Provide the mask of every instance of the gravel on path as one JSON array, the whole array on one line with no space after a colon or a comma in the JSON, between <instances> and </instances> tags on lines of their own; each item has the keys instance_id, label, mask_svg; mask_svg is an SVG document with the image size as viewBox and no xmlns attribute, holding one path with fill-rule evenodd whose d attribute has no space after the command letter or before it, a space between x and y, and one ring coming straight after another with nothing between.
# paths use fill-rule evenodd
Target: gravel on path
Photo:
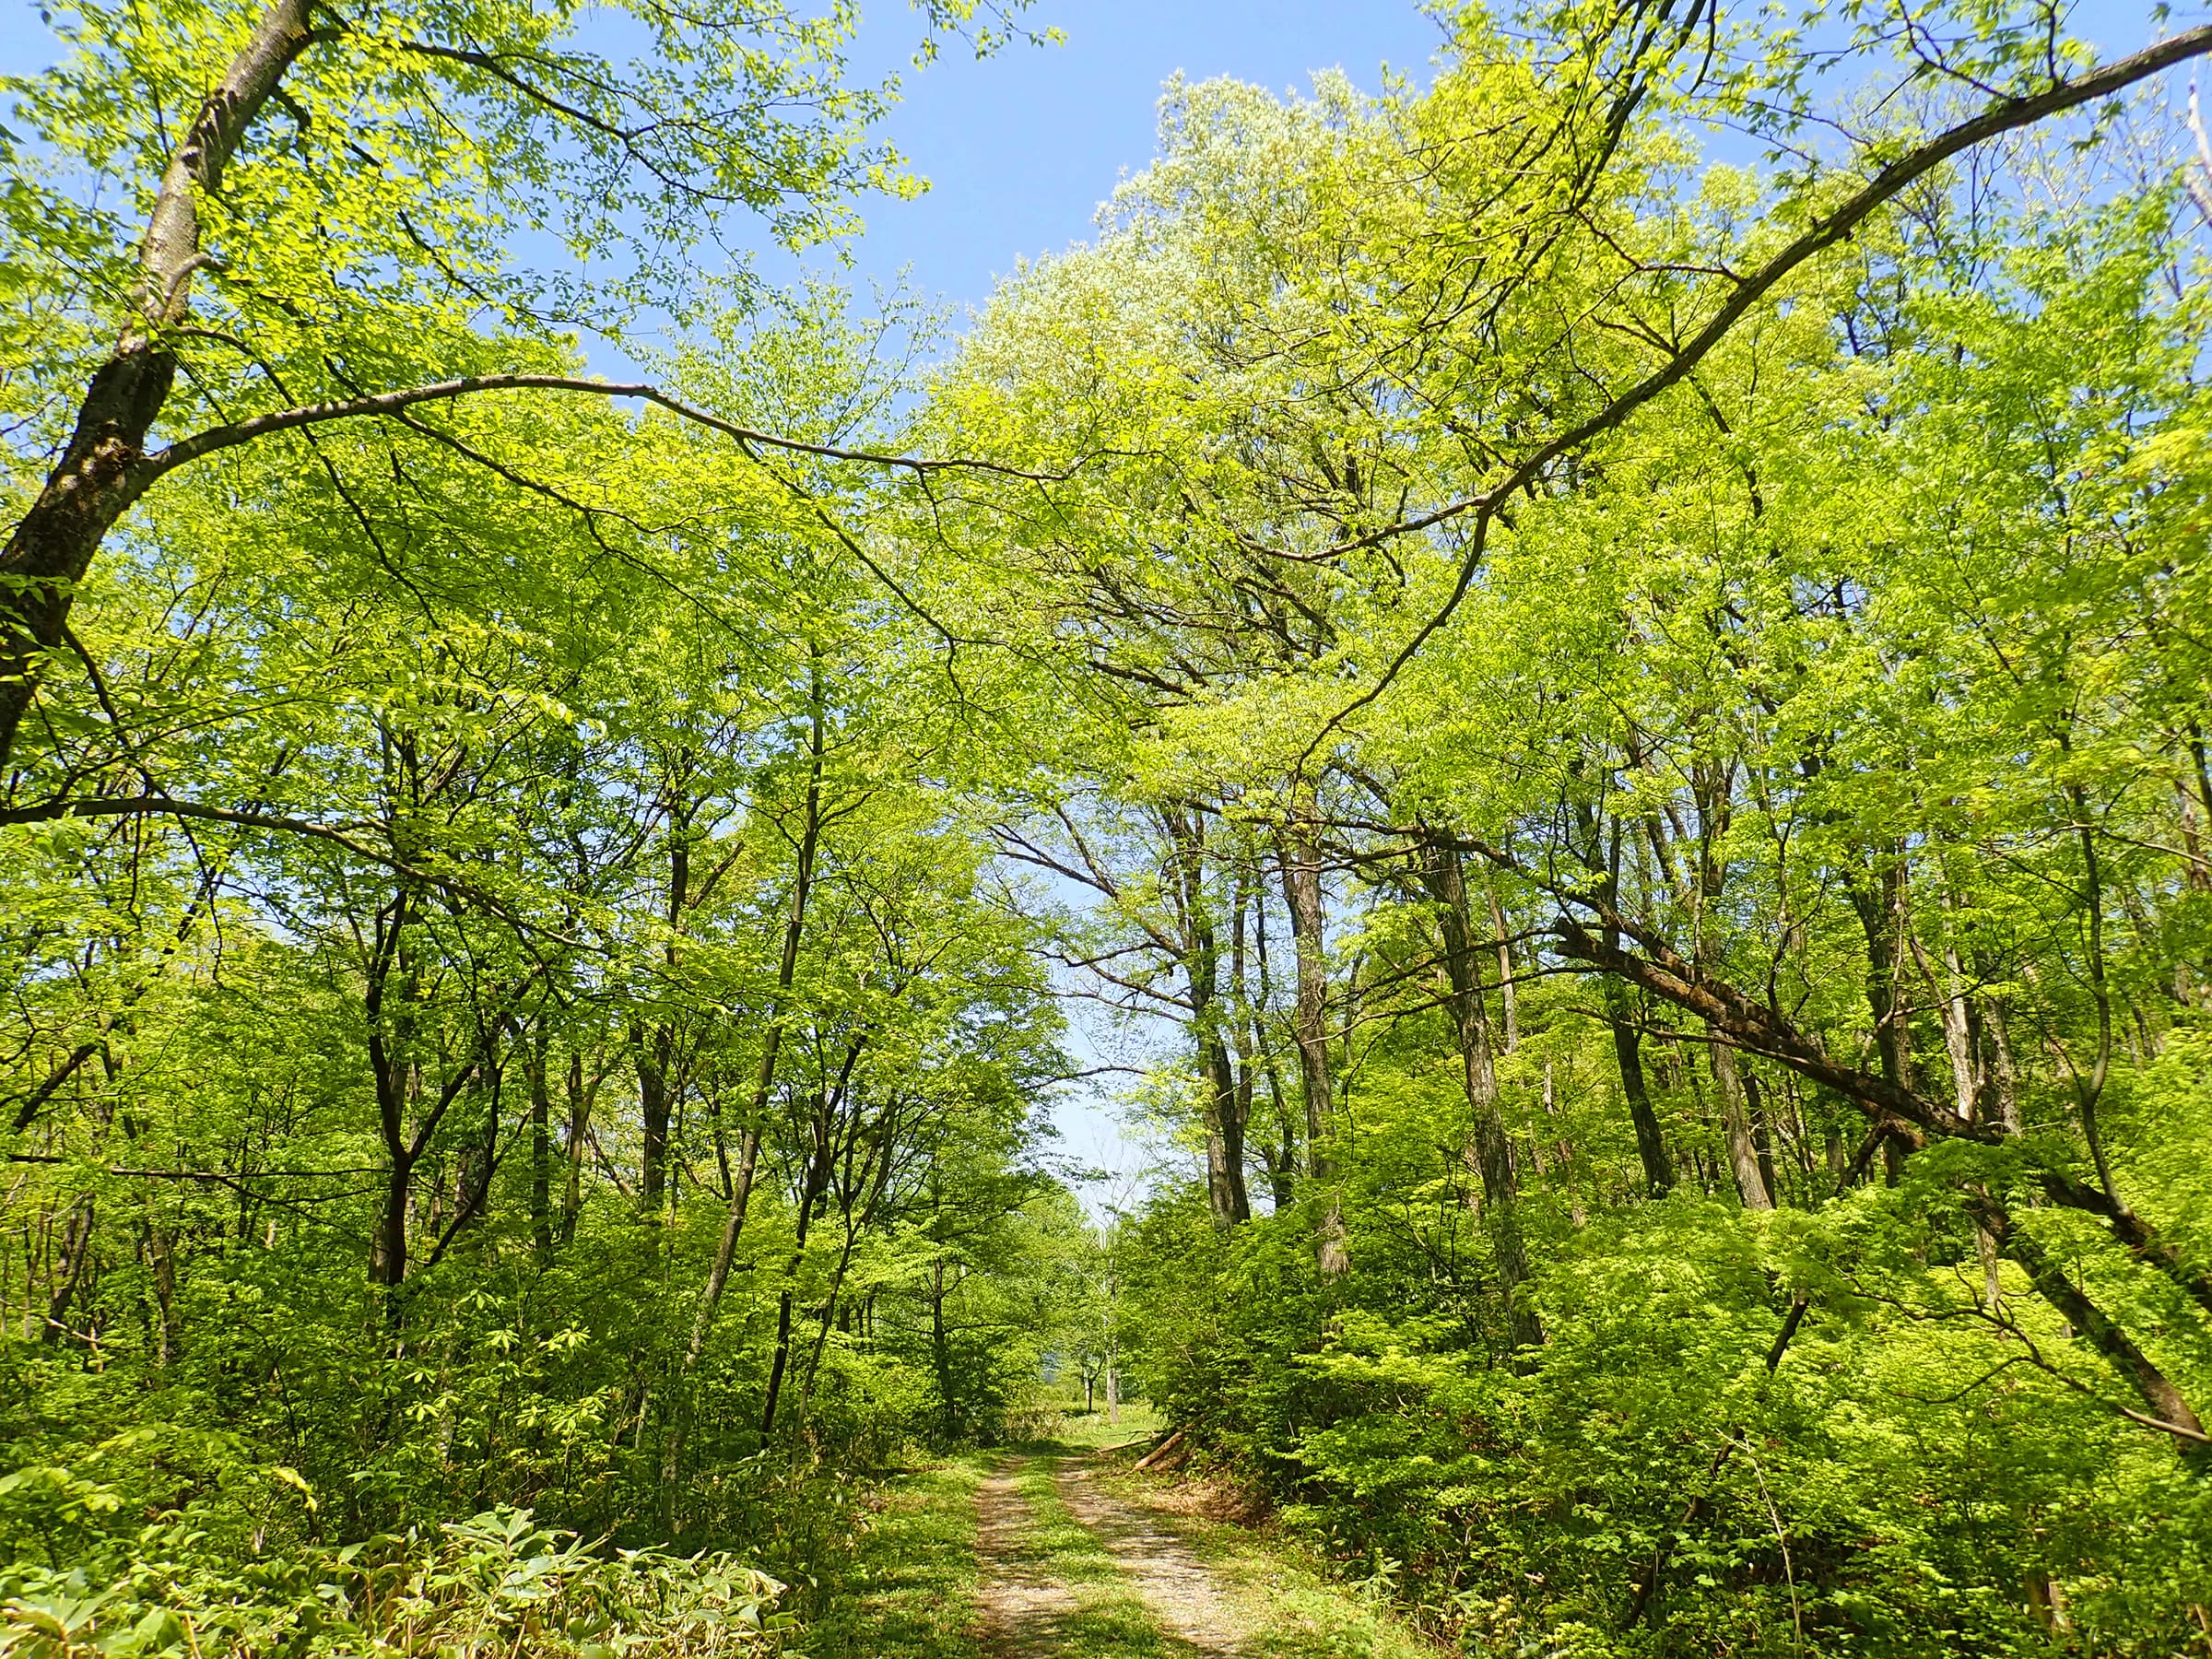
<instances>
[{"instance_id":1,"label":"gravel on path","mask_svg":"<svg viewBox=\"0 0 2212 1659\"><path fill-rule=\"evenodd\" d=\"M976 1547L981 1570L976 1597L985 1652L1000 1659L1049 1659L1061 1651L1058 1626L1080 1608L1075 1593L1045 1573L1032 1538L1033 1515L1017 1486L1025 1460L1015 1459L998 1468L978 1488Z\"/></svg>"},{"instance_id":2,"label":"gravel on path","mask_svg":"<svg viewBox=\"0 0 2212 1659\"><path fill-rule=\"evenodd\" d=\"M1101 1488L1085 1464L1062 1463L1054 1471L1057 1490L1072 1513L1098 1536L1112 1558L1135 1583L1161 1630L1189 1644L1197 1653L1229 1659L1241 1652L1240 1622L1212 1572L1176 1536L1152 1522L1144 1512Z\"/></svg>"}]
</instances>

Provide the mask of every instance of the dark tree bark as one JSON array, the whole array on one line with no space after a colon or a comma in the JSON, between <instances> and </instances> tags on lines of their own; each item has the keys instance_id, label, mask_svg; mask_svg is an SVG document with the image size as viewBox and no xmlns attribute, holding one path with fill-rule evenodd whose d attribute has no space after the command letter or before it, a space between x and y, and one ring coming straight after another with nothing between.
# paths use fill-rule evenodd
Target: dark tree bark
<instances>
[{"instance_id":1,"label":"dark tree bark","mask_svg":"<svg viewBox=\"0 0 2212 1659\"><path fill-rule=\"evenodd\" d=\"M582 1052L572 1049L566 1076L567 1121L565 1130L566 1170L560 1211L559 1240L564 1246L573 1241L581 1207L581 1185L585 1147L590 1131L590 1119L601 1077L595 1074L587 1083Z\"/></svg>"},{"instance_id":2,"label":"dark tree bark","mask_svg":"<svg viewBox=\"0 0 2212 1659\"><path fill-rule=\"evenodd\" d=\"M1618 979L1607 975L1600 989L1625 1100L1629 1108L1647 1197L1662 1197L1671 1191L1676 1174L1650 1095L1641 1059L1641 1029L1629 989ZM1614 818L1603 836L1604 856L1599 874L1601 898L1609 908L1618 907L1622 845L1622 825ZM1595 811L1583 811L1584 835L1594 849L1601 838ZM1608 935L1608 942L1618 948L1618 934Z\"/></svg>"},{"instance_id":3,"label":"dark tree bark","mask_svg":"<svg viewBox=\"0 0 2212 1659\"><path fill-rule=\"evenodd\" d=\"M64 1235L60 1270L54 1275L39 1338L44 1343L54 1343L71 1332L65 1318L78 1293L90 1253L95 1207L93 1196L86 1194L71 1208Z\"/></svg>"},{"instance_id":4,"label":"dark tree bark","mask_svg":"<svg viewBox=\"0 0 2212 1659\"><path fill-rule=\"evenodd\" d=\"M407 1248L406 1220L411 1199L415 1153L407 1122L413 1067L409 1051L415 1035L404 983L395 987L394 979L404 977L405 936L412 919L413 895L403 888L375 917L375 930L366 980L364 1006L370 1063L387 1169L385 1187L372 1248L371 1272L373 1281L390 1289L405 1279Z\"/></svg>"},{"instance_id":5,"label":"dark tree bark","mask_svg":"<svg viewBox=\"0 0 2212 1659\"><path fill-rule=\"evenodd\" d=\"M760 1436L765 1442L773 1433L783 1381L789 1366L794 1306L794 1281L805 1259L813 1216L829 1186L833 1171L832 1109L826 1095L816 1095L809 1117L809 1151L797 1197L794 1248L782 1276L779 1298L777 1327L760 1423Z\"/></svg>"},{"instance_id":6,"label":"dark tree bark","mask_svg":"<svg viewBox=\"0 0 2212 1659\"><path fill-rule=\"evenodd\" d=\"M642 1133L638 1211L646 1220L660 1220L666 1195L669 1134L672 1113L671 1063L675 1036L665 1021L633 1022L629 1032L633 1064L638 1084Z\"/></svg>"},{"instance_id":7,"label":"dark tree bark","mask_svg":"<svg viewBox=\"0 0 2212 1659\"><path fill-rule=\"evenodd\" d=\"M1647 1196L1661 1197L1672 1191L1674 1170L1650 1096L1641 1056L1641 1035L1624 988L1609 979L1604 990L1608 1025L1623 1090L1630 1111Z\"/></svg>"},{"instance_id":8,"label":"dark tree bark","mask_svg":"<svg viewBox=\"0 0 2212 1659\"><path fill-rule=\"evenodd\" d=\"M384 1190L371 1241L370 1277L387 1290L396 1289L406 1277L409 1263L409 1223L416 1175L435 1134L459 1100L498 1066L499 1033L508 1026L520 985L502 994L494 1008L480 1013L477 1029L466 1053L454 1058L434 1096L424 1088L419 1050L424 1040L412 1006L418 980L411 935L419 919L419 893L404 884L375 914L363 992L368 1055L386 1167ZM461 1196L467 1206L472 1189L465 1177ZM484 1181L488 1182L489 1150L485 1151Z\"/></svg>"},{"instance_id":9,"label":"dark tree bark","mask_svg":"<svg viewBox=\"0 0 2212 1659\"><path fill-rule=\"evenodd\" d=\"M1722 934L1715 918L1725 888L1726 863L1722 847L1732 819L1733 763L1717 769L1701 761L1691 766L1691 785L1698 814L1697 870L1697 959L1702 972L1718 971ZM1771 1210L1774 1206L1771 1190L1761 1169L1752 1132L1747 1097L1734 1049L1717 1041L1709 1047L1709 1062L1714 1083L1733 1177L1742 1203L1748 1209Z\"/></svg>"},{"instance_id":10,"label":"dark tree bark","mask_svg":"<svg viewBox=\"0 0 2212 1659\"><path fill-rule=\"evenodd\" d=\"M1221 1001L1219 945L1212 903L1206 888L1205 822L1195 808L1177 805L1162 808L1160 817L1173 850L1176 905L1191 1014L1191 1025L1206 1091L1205 1124L1210 1213L1224 1227L1250 1219L1251 1210L1245 1178L1245 1118L1225 1026L1234 1010L1224 1010Z\"/></svg>"},{"instance_id":11,"label":"dark tree bark","mask_svg":"<svg viewBox=\"0 0 2212 1659\"><path fill-rule=\"evenodd\" d=\"M1771 1118L1762 1089L1755 1074L1746 1067L1741 1076L1756 1161L1764 1192L1769 1195L1771 1207L1779 1203L1781 1191L1777 1179L1772 1154Z\"/></svg>"},{"instance_id":12,"label":"dark tree bark","mask_svg":"<svg viewBox=\"0 0 2212 1659\"><path fill-rule=\"evenodd\" d=\"M772 1093L813 886L823 823L823 787L827 735L826 693L818 647L812 652L807 773L791 894L783 926L775 994L770 1009L747 1116L740 1133L737 1158L722 1234L677 1373L678 1409L664 1446L663 1484L673 1496L688 1425L681 1387L702 1354L726 1288L757 1176L762 1135Z\"/></svg>"},{"instance_id":13,"label":"dark tree bark","mask_svg":"<svg viewBox=\"0 0 2212 1659\"><path fill-rule=\"evenodd\" d=\"M2152 1420L2145 1424L2169 1433L2198 1459L2212 1452L2212 1437L2206 1436L2199 1415L2179 1388L2123 1328L2100 1310L2039 1243L2018 1230L1998 1206L1983 1200L1971 1203L1979 1224L1990 1234L2002 1253L2019 1264L2040 1294L2131 1384L2148 1407ZM2128 1411L2129 1417L2143 1422L2142 1415Z\"/></svg>"},{"instance_id":14,"label":"dark tree bark","mask_svg":"<svg viewBox=\"0 0 2212 1659\"><path fill-rule=\"evenodd\" d=\"M526 1041L516 1031L515 1052L522 1062L529 1096L530 1175L530 1214L534 1260L541 1269L552 1264L554 1245L554 1220L551 1199L552 1140L550 1087L547 1074L550 1041L550 1027L541 1023L535 1036Z\"/></svg>"},{"instance_id":15,"label":"dark tree bark","mask_svg":"<svg viewBox=\"0 0 2212 1659\"><path fill-rule=\"evenodd\" d=\"M671 1124L684 1082L677 1074L677 1028L668 1018L632 1021L630 1038L643 1131L638 1208L645 1218L660 1219L666 1194ZM680 940L692 897L691 846L697 805L685 793L688 757L679 752L671 762L667 844L668 871L662 918L666 932L662 953L663 966L672 984L680 962Z\"/></svg>"},{"instance_id":16,"label":"dark tree bark","mask_svg":"<svg viewBox=\"0 0 2212 1659\"><path fill-rule=\"evenodd\" d=\"M1889 849L1887 856L1871 869L1848 876L1845 888L1865 938L1867 964L1865 987L1881 1072L1888 1082L1906 1091L1914 1088L1910 1031L1900 990L1900 947L1905 928L1902 849ZM1905 1147L1896 1136L1884 1136L1881 1147L1888 1179L1894 1185L1900 1177Z\"/></svg>"},{"instance_id":17,"label":"dark tree bark","mask_svg":"<svg viewBox=\"0 0 2212 1659\"><path fill-rule=\"evenodd\" d=\"M1835 1091L1865 1117L1874 1132L1914 1148L1936 1137L1994 1141L2006 1135L2003 1126L1961 1119L1951 1107L1830 1058L1823 1047L1780 1013L1723 981L1701 973L1660 938L1608 912L1608 926L1642 947L1641 954L1610 945L1569 915L1554 919L1554 935L1563 955L1588 962L1702 1018L1718 1041L1769 1059ZM2169 1278L2207 1313L2212 1313L2212 1273L2184 1254L2139 1215L2112 1200L2097 1182L2080 1181L2062 1168L2032 1159L2023 1172L2052 1202L2099 1218L2110 1236L2139 1262Z\"/></svg>"}]
</instances>

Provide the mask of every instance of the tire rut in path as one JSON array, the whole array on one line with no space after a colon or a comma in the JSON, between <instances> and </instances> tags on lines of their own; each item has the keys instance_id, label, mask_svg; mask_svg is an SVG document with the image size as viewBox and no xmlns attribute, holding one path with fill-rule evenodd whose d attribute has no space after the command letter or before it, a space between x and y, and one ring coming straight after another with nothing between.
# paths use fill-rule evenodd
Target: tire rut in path
<instances>
[{"instance_id":1,"label":"tire rut in path","mask_svg":"<svg viewBox=\"0 0 2212 1659\"><path fill-rule=\"evenodd\" d=\"M984 1651L995 1659L1046 1659L1061 1651L1058 1625L1080 1607L1075 1593L1042 1571L1040 1553L1030 1539L1032 1512L1016 1486L1023 1460L1013 1460L996 1470L978 1488L976 1548L981 1569L976 1598Z\"/></svg>"},{"instance_id":2,"label":"tire rut in path","mask_svg":"<svg viewBox=\"0 0 2212 1659\"><path fill-rule=\"evenodd\" d=\"M1062 1655L1097 1651L1076 1639L1076 1631L1097 1608L1096 1587L1088 1598L1056 1576L1051 1552L1040 1545L1034 1512L1018 1486L1028 1460L1016 1457L997 1468L978 1488L976 1546L980 1568L976 1601L982 1651L993 1659L1061 1659ZM1209 1571L1179 1539L1132 1505L1101 1489L1086 1468L1054 1458L1050 1466L1056 1491L1072 1514L1099 1542L1160 1633L1147 1652L1189 1659L1236 1659L1242 1652L1235 1616Z\"/></svg>"},{"instance_id":3,"label":"tire rut in path","mask_svg":"<svg viewBox=\"0 0 2212 1659\"><path fill-rule=\"evenodd\" d=\"M1154 1522L1138 1508L1102 1490L1088 1467L1062 1464L1053 1471L1057 1489L1073 1514L1096 1535L1120 1568L1130 1577L1162 1631L1189 1644L1197 1653L1229 1659L1241 1652L1237 1618L1212 1574L1177 1536Z\"/></svg>"}]
</instances>

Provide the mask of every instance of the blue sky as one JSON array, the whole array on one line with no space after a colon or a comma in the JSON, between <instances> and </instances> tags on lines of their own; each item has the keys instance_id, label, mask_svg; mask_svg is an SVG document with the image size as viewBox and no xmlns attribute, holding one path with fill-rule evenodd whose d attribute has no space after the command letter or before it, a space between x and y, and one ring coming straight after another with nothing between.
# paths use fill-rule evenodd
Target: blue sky
<instances>
[{"instance_id":1,"label":"blue sky","mask_svg":"<svg viewBox=\"0 0 2212 1659\"><path fill-rule=\"evenodd\" d=\"M1312 71L1339 67L1363 90L1379 88L1384 65L1425 85L1442 31L1407 0L1038 0L1029 17L1066 35L1061 46L1013 46L981 63L955 50L906 80L905 99L881 130L933 188L917 201L865 203L866 233L850 246L854 287L905 280L919 297L978 307L1020 257L1057 252L1089 236L1096 209L1124 171L1139 170L1151 159L1160 84L1179 71L1194 79L1227 74L1278 90L1305 90ZM1089 1194L1092 1203L1129 1201L1150 1153L1126 1136L1107 1100L1118 1080L1106 1077L1098 1091L1064 1098L1057 1114L1065 1154L1119 1176ZM2075 27L2110 57L2139 49L2154 36L2150 6L2127 0L2092 0L2077 10ZM915 21L901 9L878 5L857 59L879 74L896 66ZM1145 1042L1119 1043L1077 1003L1073 1043L1080 1065L1136 1059ZM2194 21L2178 6L2173 29Z\"/></svg>"},{"instance_id":2,"label":"blue sky","mask_svg":"<svg viewBox=\"0 0 2212 1659\"><path fill-rule=\"evenodd\" d=\"M1011 45L982 62L954 41L924 71L908 65L920 20L897 0L864 0L865 18L853 62L858 76L902 72L906 95L880 131L934 186L917 201L865 203L866 233L851 243L848 279L865 295L871 281L892 287L903 277L915 295L962 308L980 305L1019 257L1058 251L1088 236L1095 210L1124 171L1139 171L1153 155L1156 108L1161 84L1180 71L1195 79L1228 74L1280 90L1305 90L1312 71L1341 66L1364 89L1379 88L1384 64L1424 81L1441 30L1409 0L1036 0L1026 20L1064 33L1062 45ZM1114 1115L1095 1094L1065 1100L1059 1112L1065 1155L1124 1173L1093 1199L1127 1198L1146 1153L1122 1137ZM32 73L54 61L54 45L31 0L0 0L0 73ZM1126 1057L1102 1030L1076 1034L1079 1065ZM763 267L779 279L794 267L773 258Z\"/></svg>"},{"instance_id":3,"label":"blue sky","mask_svg":"<svg viewBox=\"0 0 2212 1659\"><path fill-rule=\"evenodd\" d=\"M1408 0L1037 0L1028 18L1065 32L1062 45L1013 45L979 63L956 43L925 70L906 74L906 98L881 130L934 187L916 202L866 204L867 233L852 248L859 277L889 281L905 265L919 294L978 305L1020 256L1054 252L1088 236L1093 214L1124 170L1139 171L1152 157L1156 107L1161 84L1179 71L1195 79L1228 74L1279 90L1305 90L1313 70L1342 67L1364 89L1378 88L1383 64L1424 80L1442 32ZM917 21L901 8L881 4L864 29L861 61L896 68Z\"/></svg>"},{"instance_id":4,"label":"blue sky","mask_svg":"<svg viewBox=\"0 0 2212 1659\"><path fill-rule=\"evenodd\" d=\"M1409 0L1035 0L1027 19L1065 32L1062 46L1012 46L980 63L955 45L925 70L906 74L905 100L880 129L933 186L915 202L865 204L866 233L851 246L856 287L894 280L904 267L917 295L978 305L1019 257L1056 252L1090 235L1093 213L1124 171L1139 171L1153 156L1155 111L1161 84L1179 70L1194 79L1227 74L1278 90L1304 90L1313 71L1340 67L1364 90L1380 87L1383 65L1425 84L1442 29ZM2110 56L2138 50L2155 35L2150 0L2088 0L2076 8L2072 27ZM878 2L865 23L856 64L876 75L899 67L918 22L903 6ZM2176 5L2170 30L2199 21L2200 7Z\"/></svg>"},{"instance_id":5,"label":"blue sky","mask_svg":"<svg viewBox=\"0 0 2212 1659\"><path fill-rule=\"evenodd\" d=\"M955 41L924 71L906 66L920 22L900 0L863 0L864 22L853 67L867 79L904 70L905 98L880 129L934 187L913 203L866 203L867 232L851 246L856 286L892 281L905 268L918 295L978 305L1019 256L1054 252L1088 236L1095 209L1124 170L1139 170L1152 157L1156 105L1161 83L1179 71L1195 79L1228 74L1279 90L1305 88L1312 71L1339 66L1362 88L1376 88L1383 65L1425 82L1442 29L1412 0L1031 0L1025 21L1065 33L1061 46L1012 45L979 63ZM2112 56L2138 49L2156 33L2151 0L2085 0L2073 12L2073 28ZM0 74L32 72L53 61L53 39L39 18L37 0L0 0ZM2202 21L2202 6L2175 5L2169 29Z\"/></svg>"},{"instance_id":6,"label":"blue sky","mask_svg":"<svg viewBox=\"0 0 2212 1659\"><path fill-rule=\"evenodd\" d=\"M900 0L863 0L864 22L853 62L857 77L903 72L905 97L879 130L933 185L918 201L865 203L867 231L849 246L854 287L895 283L902 272L916 296L977 306L1019 257L1055 252L1088 236L1095 209L1124 171L1140 170L1151 158L1160 84L1179 71L1195 79L1227 74L1279 90L1304 90L1314 70L1341 67L1362 88L1376 89L1384 65L1425 83L1443 30L1412 0L1033 0L1024 21L1064 32L1060 46L1013 45L981 62L952 41L935 63L917 72L906 64L921 23ZM2074 11L2074 28L2110 55L2139 49L2155 33L2150 0L2087 0ZM38 18L37 0L0 0L0 73L31 72L53 61L53 39ZM2200 6L2175 6L2173 29L2199 20ZM775 259L767 267L779 276L794 267Z\"/></svg>"}]
</instances>

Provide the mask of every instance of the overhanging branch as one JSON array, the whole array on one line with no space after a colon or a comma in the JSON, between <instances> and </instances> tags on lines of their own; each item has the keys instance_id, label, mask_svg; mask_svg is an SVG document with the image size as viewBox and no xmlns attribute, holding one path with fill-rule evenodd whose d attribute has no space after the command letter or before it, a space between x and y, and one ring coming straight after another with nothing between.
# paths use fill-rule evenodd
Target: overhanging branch
<instances>
[{"instance_id":1,"label":"overhanging branch","mask_svg":"<svg viewBox=\"0 0 2212 1659\"><path fill-rule=\"evenodd\" d=\"M1059 482L1069 474L1036 472L980 459L919 457L811 442L739 425L684 401L648 382L613 382L575 376L517 373L462 377L385 392L277 410L201 430L144 457L136 465L141 490L170 471L206 456L272 434L344 420L395 415L406 409L499 391L536 390L645 402L737 441L749 453L761 448L922 474L958 470L985 471L1035 482Z\"/></svg>"},{"instance_id":2,"label":"overhanging branch","mask_svg":"<svg viewBox=\"0 0 2212 1659\"><path fill-rule=\"evenodd\" d=\"M1707 324L1661 366L1591 416L1539 446L1492 488L1343 543L1332 551L1346 555L1472 513L1473 527L1453 589L1367 688L1331 717L1304 753L1307 759L1358 710L1376 700L1463 603L1485 558L1488 524L1502 505L1557 460L1619 425L1637 410L1687 378L1729 335L1748 312L1799 267L1842 241L1900 193L1955 157L1992 138L2108 97L2170 67L2212 52L2212 27L2204 25L2032 96L1999 99L1888 165L1755 270L1740 278Z\"/></svg>"}]
</instances>

